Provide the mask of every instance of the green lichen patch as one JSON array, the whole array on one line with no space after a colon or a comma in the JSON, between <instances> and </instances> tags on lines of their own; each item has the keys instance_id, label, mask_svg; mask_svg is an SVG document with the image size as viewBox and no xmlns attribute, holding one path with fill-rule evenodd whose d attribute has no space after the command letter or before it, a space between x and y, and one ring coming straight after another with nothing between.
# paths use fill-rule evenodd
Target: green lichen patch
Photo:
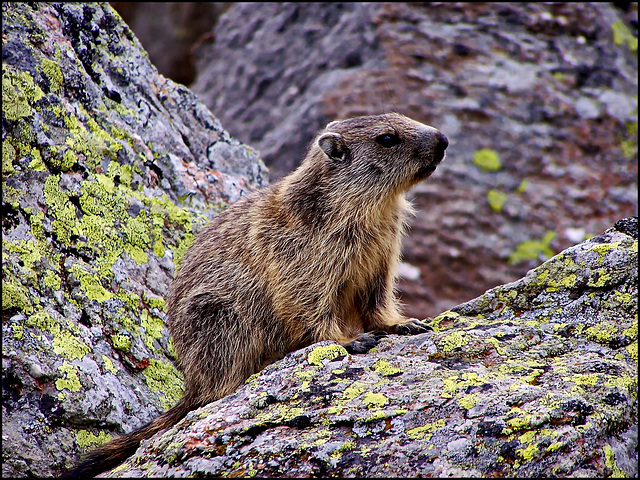
<instances>
[{"instance_id":1,"label":"green lichen patch","mask_svg":"<svg viewBox=\"0 0 640 480\"><path fill-rule=\"evenodd\" d=\"M161 404L164 409L169 409L181 398L184 392L184 388L182 376L175 367L174 365L168 362L162 362L155 359L150 359L149 365L143 372L146 384L154 391L160 393Z\"/></svg>"},{"instance_id":2,"label":"green lichen patch","mask_svg":"<svg viewBox=\"0 0 640 480\"><path fill-rule=\"evenodd\" d=\"M550 244L556 236L556 233L552 231L548 231L540 240L531 240L525 241L517 245L515 251L513 251L509 257L509 263L515 264L525 260L545 260L553 255L554 251L551 249Z\"/></svg>"},{"instance_id":3,"label":"green lichen patch","mask_svg":"<svg viewBox=\"0 0 640 480\"><path fill-rule=\"evenodd\" d=\"M6 140L2 140L2 168L3 176L7 177L12 175L17 172L13 166L13 163L16 158L16 150L9 140L5 139Z\"/></svg>"},{"instance_id":4,"label":"green lichen patch","mask_svg":"<svg viewBox=\"0 0 640 480\"><path fill-rule=\"evenodd\" d=\"M529 183L527 179L523 179L518 187L516 188L515 193L521 193L525 192L527 188Z\"/></svg>"},{"instance_id":5,"label":"green lichen patch","mask_svg":"<svg viewBox=\"0 0 640 480\"><path fill-rule=\"evenodd\" d=\"M312 365L322 365L324 359L330 361L339 357L346 356L348 353L345 348L340 345L336 344L326 345L317 347L309 353L307 360Z\"/></svg>"},{"instance_id":6,"label":"green lichen patch","mask_svg":"<svg viewBox=\"0 0 640 480\"><path fill-rule=\"evenodd\" d=\"M449 352L456 348L462 347L468 343L468 340L464 331L455 331L444 337L440 342L440 347L443 352Z\"/></svg>"},{"instance_id":7,"label":"green lichen patch","mask_svg":"<svg viewBox=\"0 0 640 480\"><path fill-rule=\"evenodd\" d=\"M46 58L41 61L40 68L49 79L51 91L57 92L64 83L64 77L62 72L57 62L47 58Z\"/></svg>"},{"instance_id":8,"label":"green lichen patch","mask_svg":"<svg viewBox=\"0 0 640 480\"><path fill-rule=\"evenodd\" d=\"M380 393L367 392L362 399L363 403L367 405L371 409L376 408L380 408L388 404L389 400L384 394Z\"/></svg>"},{"instance_id":9,"label":"green lichen patch","mask_svg":"<svg viewBox=\"0 0 640 480\"><path fill-rule=\"evenodd\" d=\"M5 275L5 271L3 267L2 296L2 307L3 313L14 309L25 314L31 314L34 310L34 301L28 289L20 283L14 275Z\"/></svg>"},{"instance_id":10,"label":"green lichen patch","mask_svg":"<svg viewBox=\"0 0 640 480\"><path fill-rule=\"evenodd\" d=\"M466 410L468 410L474 407L478 401L479 399L479 395L477 394L467 394L469 395L465 395L460 398L458 398L458 402L461 407Z\"/></svg>"},{"instance_id":11,"label":"green lichen patch","mask_svg":"<svg viewBox=\"0 0 640 480\"><path fill-rule=\"evenodd\" d=\"M148 348L154 349L154 339L157 340L162 338L166 328L163 319L160 318L151 314L146 310L141 311L140 323L146 333L144 341Z\"/></svg>"},{"instance_id":12,"label":"green lichen patch","mask_svg":"<svg viewBox=\"0 0 640 480\"><path fill-rule=\"evenodd\" d=\"M90 348L80 336L78 328L72 324L53 317L46 311L42 309L38 309L23 321L22 327L37 334L37 332L51 339L53 348L53 352L68 360L80 359L90 352Z\"/></svg>"},{"instance_id":13,"label":"green lichen patch","mask_svg":"<svg viewBox=\"0 0 640 480\"><path fill-rule=\"evenodd\" d=\"M102 359L104 363L104 368L114 374L114 375L117 374L117 370L114 365L113 361L108 357L106 355L102 355Z\"/></svg>"},{"instance_id":14,"label":"green lichen patch","mask_svg":"<svg viewBox=\"0 0 640 480\"><path fill-rule=\"evenodd\" d=\"M55 385L58 390L63 390L65 389L71 392L77 392L81 390L82 386L79 379L77 371L77 367L65 361L63 364L58 367L58 370L64 374L64 378L56 380Z\"/></svg>"},{"instance_id":15,"label":"green lichen patch","mask_svg":"<svg viewBox=\"0 0 640 480\"><path fill-rule=\"evenodd\" d=\"M106 443L112 439L112 436L101 430L97 435L87 430L79 430L76 434L76 441L77 445L85 451L91 450Z\"/></svg>"},{"instance_id":16,"label":"green lichen patch","mask_svg":"<svg viewBox=\"0 0 640 480\"><path fill-rule=\"evenodd\" d=\"M619 468L616 462L614 452L610 445L604 445L603 450L604 455L605 459L605 463L606 467L610 470L611 474L611 478L628 478L628 475ZM637 47L637 39L636 41L636 49Z\"/></svg>"},{"instance_id":17,"label":"green lichen patch","mask_svg":"<svg viewBox=\"0 0 640 480\"><path fill-rule=\"evenodd\" d=\"M444 326L449 326L458 319L460 318L460 314L451 310L447 310L434 318L429 324L432 329L437 332L441 330Z\"/></svg>"},{"instance_id":18,"label":"green lichen patch","mask_svg":"<svg viewBox=\"0 0 640 480\"><path fill-rule=\"evenodd\" d=\"M428 441L431 437L433 432L439 429L444 427L447 423L442 419L438 419L437 421L431 422L426 423L423 425L406 430L406 434L411 438L415 440L421 440Z\"/></svg>"},{"instance_id":19,"label":"green lichen patch","mask_svg":"<svg viewBox=\"0 0 640 480\"><path fill-rule=\"evenodd\" d=\"M502 167L502 162L497 152L493 150L489 149L480 149L474 152L472 159L473 164L477 166L483 170L488 172L492 172L499 171Z\"/></svg>"},{"instance_id":20,"label":"green lichen patch","mask_svg":"<svg viewBox=\"0 0 640 480\"><path fill-rule=\"evenodd\" d=\"M618 21L611 24L614 45L619 46L625 45L633 52L637 52L638 48L638 41L637 37L633 35L626 25L622 21Z\"/></svg>"},{"instance_id":21,"label":"green lichen patch","mask_svg":"<svg viewBox=\"0 0 640 480\"><path fill-rule=\"evenodd\" d=\"M119 333L111 336L112 343L114 348L121 351L126 352L130 350L132 346L132 340L128 335Z\"/></svg>"},{"instance_id":22,"label":"green lichen patch","mask_svg":"<svg viewBox=\"0 0 640 480\"><path fill-rule=\"evenodd\" d=\"M529 444L526 448L516 449L516 453L525 461L530 461L538 455L539 451L537 444Z\"/></svg>"},{"instance_id":23,"label":"green lichen patch","mask_svg":"<svg viewBox=\"0 0 640 480\"><path fill-rule=\"evenodd\" d=\"M504 192L495 189L491 189L487 194L487 200L492 210L496 212L500 212L502 210L507 199L507 194Z\"/></svg>"},{"instance_id":24,"label":"green lichen patch","mask_svg":"<svg viewBox=\"0 0 640 480\"><path fill-rule=\"evenodd\" d=\"M456 393L465 391L471 387L482 386L489 382L474 372L465 372L460 376L456 375L452 375L442 378L443 389L440 395L443 398L453 398Z\"/></svg>"},{"instance_id":25,"label":"green lichen patch","mask_svg":"<svg viewBox=\"0 0 640 480\"><path fill-rule=\"evenodd\" d=\"M2 111L5 118L12 121L16 121L26 117L30 117L33 113L32 105L43 97L44 95L40 87L35 84L32 77L28 72L16 70L12 67L6 67L3 62L2 93Z\"/></svg>"},{"instance_id":26,"label":"green lichen patch","mask_svg":"<svg viewBox=\"0 0 640 480\"><path fill-rule=\"evenodd\" d=\"M352 440L350 440L343 443L331 453L331 457L334 458L339 458L342 456L343 452L354 450L356 447L356 443Z\"/></svg>"},{"instance_id":27,"label":"green lichen patch","mask_svg":"<svg viewBox=\"0 0 640 480\"><path fill-rule=\"evenodd\" d=\"M638 120L632 121L626 123L627 130L626 135L620 137L620 147L625 158L632 159L637 156L638 152ZM636 107L635 115L637 116L637 109Z\"/></svg>"},{"instance_id":28,"label":"green lichen patch","mask_svg":"<svg viewBox=\"0 0 640 480\"><path fill-rule=\"evenodd\" d=\"M79 281L81 289L89 300L94 300L101 303L109 299L113 298L113 293L103 286L99 276L92 272L88 266L83 268L80 264L73 264L70 269L70 273Z\"/></svg>"},{"instance_id":29,"label":"green lichen patch","mask_svg":"<svg viewBox=\"0 0 640 480\"><path fill-rule=\"evenodd\" d=\"M53 347L54 352L66 358L73 359L80 359L90 352L90 349L88 345L77 338L71 333L69 331L60 329L59 331L54 334Z\"/></svg>"},{"instance_id":30,"label":"green lichen patch","mask_svg":"<svg viewBox=\"0 0 640 480\"><path fill-rule=\"evenodd\" d=\"M403 372L398 368L393 366L387 359L382 358L375 362L372 367L373 371L379 374L386 376L393 376Z\"/></svg>"}]
</instances>

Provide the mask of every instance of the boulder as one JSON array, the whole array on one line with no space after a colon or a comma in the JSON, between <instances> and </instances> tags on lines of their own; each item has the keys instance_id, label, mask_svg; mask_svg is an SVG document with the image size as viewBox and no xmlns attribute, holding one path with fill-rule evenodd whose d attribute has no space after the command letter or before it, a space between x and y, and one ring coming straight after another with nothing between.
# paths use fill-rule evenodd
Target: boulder
<instances>
[{"instance_id":1,"label":"boulder","mask_svg":"<svg viewBox=\"0 0 640 480\"><path fill-rule=\"evenodd\" d=\"M493 289L430 320L434 331L410 337L391 335L366 355L352 355L335 342L325 341L291 353L247 380L235 393L192 412L172 428L145 441L135 455L105 477L235 477L532 477L637 477L638 271L637 217L622 220L602 234L558 254L517 281Z\"/></svg>"},{"instance_id":2,"label":"boulder","mask_svg":"<svg viewBox=\"0 0 640 480\"><path fill-rule=\"evenodd\" d=\"M4 3L2 9L2 323L3 332L2 477L52 476L73 465L80 454L113 435L135 430L171 406L182 394L182 384L165 321L165 296L177 265L194 237L212 217L228 203L267 182L267 171L256 151L232 138L204 105L189 90L159 75L129 28L108 4L59 3Z\"/></svg>"}]
</instances>

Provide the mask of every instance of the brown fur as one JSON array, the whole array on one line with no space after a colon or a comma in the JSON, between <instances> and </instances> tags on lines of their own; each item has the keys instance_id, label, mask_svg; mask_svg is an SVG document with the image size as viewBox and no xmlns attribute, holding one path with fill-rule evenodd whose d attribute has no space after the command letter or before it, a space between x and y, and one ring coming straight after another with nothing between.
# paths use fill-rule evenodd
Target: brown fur
<instances>
[{"instance_id":1,"label":"brown fur","mask_svg":"<svg viewBox=\"0 0 640 480\"><path fill-rule=\"evenodd\" d=\"M217 216L187 251L168 298L169 325L185 379L185 396L180 403L142 429L115 440L91 453L71 475L93 474L112 468L134 452L141 440L169 427L193 409L232 393L249 376L289 352L322 340L335 340L353 352L367 351L383 334L365 332L410 333L426 330L422 323L402 316L393 288L406 217L411 210L403 192L432 173L443 157L448 142L442 133L397 113L332 122L314 139L300 168L267 188L250 194Z\"/></svg>"}]
</instances>

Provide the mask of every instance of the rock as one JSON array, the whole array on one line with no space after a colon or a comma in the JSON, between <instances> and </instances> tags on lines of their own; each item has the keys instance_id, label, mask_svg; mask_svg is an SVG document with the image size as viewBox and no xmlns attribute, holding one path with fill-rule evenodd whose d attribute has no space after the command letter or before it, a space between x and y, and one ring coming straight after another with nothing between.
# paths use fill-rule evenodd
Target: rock
<instances>
[{"instance_id":1,"label":"rock","mask_svg":"<svg viewBox=\"0 0 640 480\"><path fill-rule=\"evenodd\" d=\"M175 358L165 321L164 298L176 267L194 236L223 206L267 182L266 170L256 151L232 138L210 112L189 90L159 75L134 36L108 4L47 4L5 3L2 9L3 56L2 103L2 195L3 443L2 476L53 476L75 463L81 453L112 436L138 428L172 405L182 394L182 380L173 362Z\"/></svg>"},{"instance_id":2,"label":"rock","mask_svg":"<svg viewBox=\"0 0 640 480\"><path fill-rule=\"evenodd\" d=\"M432 319L433 332L410 337L388 336L369 354L351 355L335 342L325 341L291 353L247 380L235 393L190 413L176 426L144 442L136 454L106 477L168 476L355 477L563 477L637 477L638 267L638 225L636 217L625 219L603 233L558 254L517 281L493 289Z\"/></svg>"},{"instance_id":3,"label":"rock","mask_svg":"<svg viewBox=\"0 0 640 480\"><path fill-rule=\"evenodd\" d=\"M195 51L197 78L191 87L219 117L232 134L258 148L277 178L296 167L313 135L329 121L359 114L375 114L396 110L440 129L450 140L447 156L433 176L412 192L417 213L404 246L405 261L421 269L419 280L402 280L399 285L409 316L435 315L500 284L513 281L550 256L606 229L622 216L637 215L637 4L585 3L512 3L499 5L478 3L285 3L232 3L216 23L211 40ZM497 161L495 171L474 162L477 152L489 151ZM575 229L583 229L586 235L575 241Z\"/></svg>"},{"instance_id":4,"label":"rock","mask_svg":"<svg viewBox=\"0 0 640 480\"><path fill-rule=\"evenodd\" d=\"M138 38L148 54L151 61L161 74L179 83L189 85L195 77L195 60L193 56L193 48L210 38L212 27L225 6L225 2L110 2L111 6L119 13Z\"/></svg>"}]
</instances>

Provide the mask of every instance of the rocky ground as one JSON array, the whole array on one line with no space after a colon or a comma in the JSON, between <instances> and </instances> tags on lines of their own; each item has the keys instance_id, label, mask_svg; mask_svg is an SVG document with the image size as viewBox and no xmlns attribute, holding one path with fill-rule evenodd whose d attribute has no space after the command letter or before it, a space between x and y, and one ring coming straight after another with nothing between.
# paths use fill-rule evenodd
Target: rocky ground
<instances>
[{"instance_id":1,"label":"rocky ground","mask_svg":"<svg viewBox=\"0 0 640 480\"><path fill-rule=\"evenodd\" d=\"M233 394L193 412L174 427L146 442L131 459L112 471L107 477L201 476L318 477L499 477L522 478L559 477L638 477L637 440L637 217L625 219L600 235L558 254L514 283L503 285L437 316L431 323L434 331L410 337L391 336L366 355L350 355L336 342L323 342L292 353L250 379Z\"/></svg>"}]
</instances>

